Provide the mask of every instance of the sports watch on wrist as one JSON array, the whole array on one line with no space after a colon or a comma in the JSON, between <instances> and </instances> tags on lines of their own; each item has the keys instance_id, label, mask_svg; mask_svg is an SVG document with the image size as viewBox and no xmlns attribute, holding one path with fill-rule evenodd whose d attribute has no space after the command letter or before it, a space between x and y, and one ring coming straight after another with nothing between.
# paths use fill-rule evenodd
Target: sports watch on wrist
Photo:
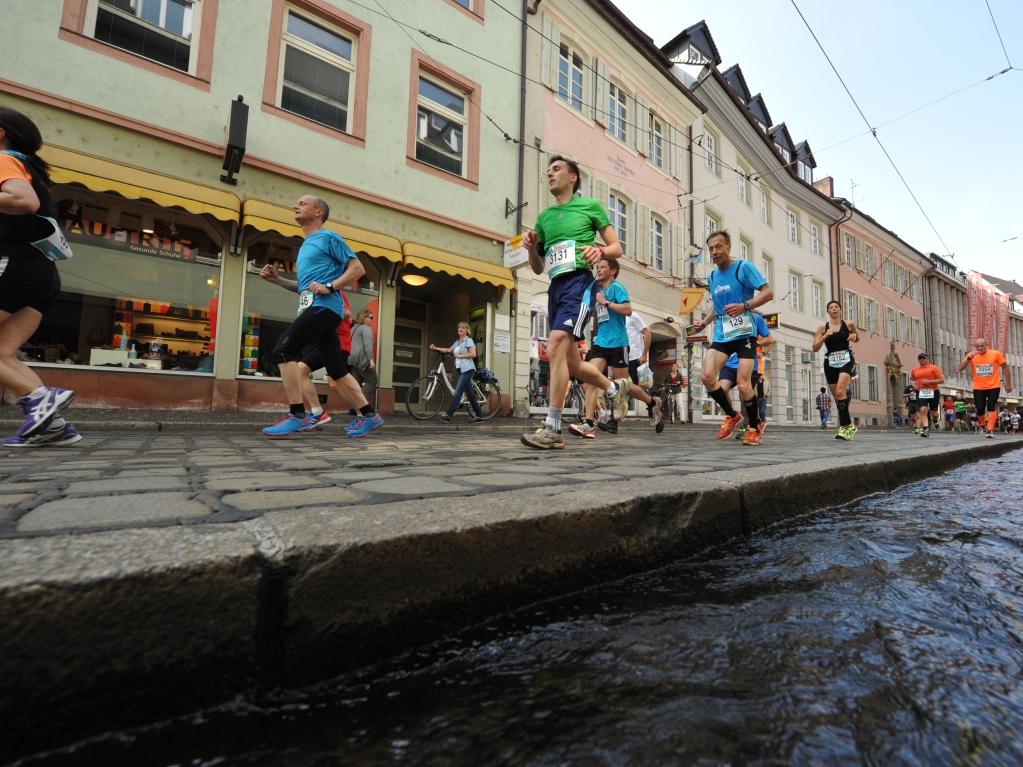
<instances>
[{"instance_id":1,"label":"sports watch on wrist","mask_svg":"<svg viewBox=\"0 0 1023 767\"><path fill-rule=\"evenodd\" d=\"M751 309L750 303L747 301L743 303L743 305L744 309L748 311Z\"/></svg>"}]
</instances>

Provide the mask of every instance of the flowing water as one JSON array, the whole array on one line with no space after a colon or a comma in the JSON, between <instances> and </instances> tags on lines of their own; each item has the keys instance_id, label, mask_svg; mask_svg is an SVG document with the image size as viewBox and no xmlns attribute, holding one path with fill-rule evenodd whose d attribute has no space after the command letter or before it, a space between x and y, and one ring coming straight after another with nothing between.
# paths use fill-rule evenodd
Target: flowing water
<instances>
[{"instance_id":1,"label":"flowing water","mask_svg":"<svg viewBox=\"0 0 1023 767\"><path fill-rule=\"evenodd\" d=\"M99 764L294 767L394 764L420 767L700 765L1022 765L1023 755L1023 454L1012 455L771 529L698 558L505 617L380 666L343 678L270 709L236 705L106 738L24 762L33 765Z\"/></svg>"}]
</instances>

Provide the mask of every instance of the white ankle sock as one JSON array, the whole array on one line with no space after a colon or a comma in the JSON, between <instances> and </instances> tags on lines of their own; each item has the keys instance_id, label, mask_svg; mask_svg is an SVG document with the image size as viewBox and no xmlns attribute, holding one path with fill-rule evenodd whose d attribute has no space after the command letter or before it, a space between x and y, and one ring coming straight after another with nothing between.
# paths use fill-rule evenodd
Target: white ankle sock
<instances>
[{"instance_id":1,"label":"white ankle sock","mask_svg":"<svg viewBox=\"0 0 1023 767\"><path fill-rule=\"evenodd\" d=\"M47 388L44 386L39 386L27 395L32 398L36 398L44 396L46 394Z\"/></svg>"},{"instance_id":2,"label":"white ankle sock","mask_svg":"<svg viewBox=\"0 0 1023 767\"><path fill-rule=\"evenodd\" d=\"M51 421L50 426L52 428L62 428L66 423L65 419L59 416L57 416Z\"/></svg>"},{"instance_id":3,"label":"white ankle sock","mask_svg":"<svg viewBox=\"0 0 1023 767\"><path fill-rule=\"evenodd\" d=\"M323 412L323 408L319 406L312 408L312 414L317 417L319 417Z\"/></svg>"}]
</instances>

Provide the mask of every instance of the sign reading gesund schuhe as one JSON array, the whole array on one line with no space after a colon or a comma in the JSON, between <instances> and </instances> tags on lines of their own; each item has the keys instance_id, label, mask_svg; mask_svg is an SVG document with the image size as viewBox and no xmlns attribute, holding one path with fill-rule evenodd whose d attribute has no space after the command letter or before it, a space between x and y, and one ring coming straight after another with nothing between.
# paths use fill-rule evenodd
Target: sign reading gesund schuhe
<instances>
[{"instance_id":1,"label":"sign reading gesund schuhe","mask_svg":"<svg viewBox=\"0 0 1023 767\"><path fill-rule=\"evenodd\" d=\"M202 263L220 263L220 254L201 252L196 244L185 238L173 239L111 225L98 221L70 219L65 220L64 230L67 241L173 260Z\"/></svg>"}]
</instances>

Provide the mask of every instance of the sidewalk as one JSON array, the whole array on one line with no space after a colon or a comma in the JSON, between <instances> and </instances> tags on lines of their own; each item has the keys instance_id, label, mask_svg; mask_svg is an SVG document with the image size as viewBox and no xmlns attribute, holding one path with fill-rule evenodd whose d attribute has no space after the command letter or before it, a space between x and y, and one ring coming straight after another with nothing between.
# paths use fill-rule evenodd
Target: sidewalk
<instances>
[{"instance_id":1,"label":"sidewalk","mask_svg":"<svg viewBox=\"0 0 1023 767\"><path fill-rule=\"evenodd\" d=\"M179 433L87 430L85 440L70 448L0 451L0 679L0 713L11 735L0 756L59 745L99 731L150 721L231 699L315 683L511 609L657 566L782 520L928 477L1023 446L1023 438L936 434L926 440L903 433L860 432L852 442L836 441L832 431L769 428L759 449L715 440L709 428L669 427L659 436L641 422L595 440L572 439L562 451L530 451L513 435L430 425L429 430L383 430L359 441L345 438L336 422L317 435L271 441L256 430L228 431L216 427Z\"/></svg>"}]
</instances>

